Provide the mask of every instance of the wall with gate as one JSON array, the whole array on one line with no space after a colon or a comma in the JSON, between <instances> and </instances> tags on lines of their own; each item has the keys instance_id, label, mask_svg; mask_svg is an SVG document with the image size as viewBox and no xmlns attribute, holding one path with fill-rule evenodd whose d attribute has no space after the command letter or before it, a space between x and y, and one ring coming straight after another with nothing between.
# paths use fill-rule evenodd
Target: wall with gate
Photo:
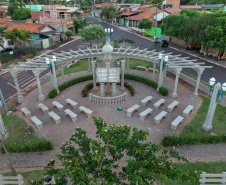
<instances>
[{"instance_id":1,"label":"wall with gate","mask_svg":"<svg viewBox=\"0 0 226 185\"><path fill-rule=\"evenodd\" d=\"M151 35L149 36L154 36L155 34L155 27L151 27L153 28L146 29L146 34ZM156 38L161 38L161 28L156 28Z\"/></svg>"}]
</instances>

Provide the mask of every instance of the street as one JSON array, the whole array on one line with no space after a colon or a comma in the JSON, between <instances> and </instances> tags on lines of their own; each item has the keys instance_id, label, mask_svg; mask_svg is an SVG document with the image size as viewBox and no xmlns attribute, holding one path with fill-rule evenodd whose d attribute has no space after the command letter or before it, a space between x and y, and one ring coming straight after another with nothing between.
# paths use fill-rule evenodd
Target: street
<instances>
[{"instance_id":1,"label":"street","mask_svg":"<svg viewBox=\"0 0 226 185\"><path fill-rule=\"evenodd\" d=\"M184 57L190 57L190 59L197 59L197 62L205 62L205 66L213 66L213 68L205 70L200 79L208 83L208 82L211 77L215 77L216 81L223 83L225 82L226 74L226 69L217 65L207 62L206 61L182 52L178 50L173 48L168 47L159 49L166 52L164 53L173 52L174 55L179 54ZM152 41L146 39L117 27L110 25L102 21L86 16L91 24L98 24L106 28L113 28L114 30L111 40L119 40L122 36L125 37L130 38L135 40L135 44L130 44L134 47L138 47L141 49L150 48L153 43ZM1 71L0 74L0 87L3 93L5 99L7 99L16 93L17 93L13 79L10 73ZM82 39L77 39L69 43L64 46L53 49L49 49L49 53L47 54L52 54L52 52L58 53L61 51L69 51L69 49L76 50L79 48L84 49L89 46L89 41L82 41ZM26 72L21 72L18 76L19 83L21 90L25 89L25 88L34 83L35 83L35 79L33 74L30 70ZM182 70L196 77L197 73L195 70L186 68ZM45 70L40 76L41 77L45 76L49 71ZM105 37L101 40L105 42ZM93 45L97 41L92 41Z\"/></svg>"}]
</instances>

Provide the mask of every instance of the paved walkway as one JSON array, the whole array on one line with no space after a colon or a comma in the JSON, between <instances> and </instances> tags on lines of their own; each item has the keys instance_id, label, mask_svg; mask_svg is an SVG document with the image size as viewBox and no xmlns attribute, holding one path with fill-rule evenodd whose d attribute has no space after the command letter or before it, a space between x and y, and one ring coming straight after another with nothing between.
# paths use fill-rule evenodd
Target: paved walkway
<instances>
[{"instance_id":1,"label":"paved walkway","mask_svg":"<svg viewBox=\"0 0 226 185\"><path fill-rule=\"evenodd\" d=\"M65 108L70 108L64 102L67 97L77 101L80 107L82 105L94 111L94 115L103 117L108 122L106 123L124 124L138 127L138 129L144 129L150 131L149 141L156 143L160 143L164 135L173 133L170 127L170 122L177 117L188 104L194 105L196 110L202 101L191 96L195 88L179 82L178 89L178 100L180 103L179 107L172 112L174 113L168 113L167 118L161 121L160 125L156 125L153 119L157 114L163 110L166 110L166 106L173 101L170 96L164 97L166 100L165 106L162 106L158 111L154 110L152 115L147 117L144 123L139 122L139 113L149 107L153 108L153 103L162 98L155 90L141 83L129 80L125 80L133 86L136 92L134 97L129 96L127 101L119 105L119 106L125 108L123 112L118 112L116 109L118 106L112 105L98 105L88 102L88 98L81 98L81 89L89 82L83 82L65 90L54 99L63 104ZM53 109L51 103L54 100L48 99L43 103L55 112L60 115L62 121L61 125L57 125L51 120L40 112L35 105L38 103L38 92L36 88L26 96L24 103L19 106L19 108L25 106L35 115L43 121L44 125L44 129L40 131L41 136L54 142L55 149L51 151L45 152L15 153L10 155L14 163L16 168L36 168L45 166L50 159L55 158L54 156L60 152L59 148L61 144L68 140L76 126L78 126L86 130L89 137L95 137L95 126L90 118L88 118L77 110L72 110L78 115L78 119L75 124L67 117L65 116L63 112L59 112L55 109ZM179 150L180 154L186 157L191 161L226 161L226 144L211 144L207 145L203 145L185 146L175 147ZM127 118L125 110L135 104L139 104L141 99L151 94L153 96L153 100L144 108L142 107L140 111L133 114L131 118ZM0 171L7 170L8 167L6 155L0 154ZM127 73L136 74L150 78L152 78L152 72L147 72L135 70L127 70ZM67 80L91 73L87 71L84 71L66 75L65 79ZM170 93L172 93L174 85L174 80L171 78L164 78L164 84L170 89ZM48 92L53 86L48 82L42 85L43 93L47 96ZM194 83L194 80L182 75L190 84ZM125 93L118 90L117 88L117 94ZM56 165L60 166L60 162L57 161ZM158 80L158 76L156 74L156 81ZM60 78L58 78L58 82L60 83ZM204 91L208 90L203 87Z\"/></svg>"}]
</instances>

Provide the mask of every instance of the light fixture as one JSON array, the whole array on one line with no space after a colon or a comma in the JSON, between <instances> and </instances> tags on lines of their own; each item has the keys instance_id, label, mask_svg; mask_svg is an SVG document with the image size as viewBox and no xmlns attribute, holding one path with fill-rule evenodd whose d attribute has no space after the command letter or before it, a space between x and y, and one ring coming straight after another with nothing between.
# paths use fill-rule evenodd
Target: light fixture
<instances>
[{"instance_id":1,"label":"light fixture","mask_svg":"<svg viewBox=\"0 0 226 185\"><path fill-rule=\"evenodd\" d=\"M107 29L105 27L105 32L107 32Z\"/></svg>"},{"instance_id":2,"label":"light fixture","mask_svg":"<svg viewBox=\"0 0 226 185\"><path fill-rule=\"evenodd\" d=\"M162 53L159 53L159 59L162 59Z\"/></svg>"},{"instance_id":3,"label":"light fixture","mask_svg":"<svg viewBox=\"0 0 226 185\"><path fill-rule=\"evenodd\" d=\"M55 63L56 61L56 56L53 56L52 58Z\"/></svg>"},{"instance_id":4,"label":"light fixture","mask_svg":"<svg viewBox=\"0 0 226 185\"><path fill-rule=\"evenodd\" d=\"M49 62L49 58L46 58L46 64L49 65L50 61Z\"/></svg>"},{"instance_id":5,"label":"light fixture","mask_svg":"<svg viewBox=\"0 0 226 185\"><path fill-rule=\"evenodd\" d=\"M113 28L111 28L111 32L113 32Z\"/></svg>"},{"instance_id":6,"label":"light fixture","mask_svg":"<svg viewBox=\"0 0 226 185\"><path fill-rule=\"evenodd\" d=\"M226 91L226 81L223 85L222 83L222 91Z\"/></svg>"},{"instance_id":7,"label":"light fixture","mask_svg":"<svg viewBox=\"0 0 226 185\"><path fill-rule=\"evenodd\" d=\"M110 33L110 28L108 28L108 32Z\"/></svg>"},{"instance_id":8,"label":"light fixture","mask_svg":"<svg viewBox=\"0 0 226 185\"><path fill-rule=\"evenodd\" d=\"M215 84L216 80L213 76L209 81L209 85L212 86Z\"/></svg>"},{"instance_id":9,"label":"light fixture","mask_svg":"<svg viewBox=\"0 0 226 185\"><path fill-rule=\"evenodd\" d=\"M165 56L165 60L167 63L168 59L168 56Z\"/></svg>"}]
</instances>

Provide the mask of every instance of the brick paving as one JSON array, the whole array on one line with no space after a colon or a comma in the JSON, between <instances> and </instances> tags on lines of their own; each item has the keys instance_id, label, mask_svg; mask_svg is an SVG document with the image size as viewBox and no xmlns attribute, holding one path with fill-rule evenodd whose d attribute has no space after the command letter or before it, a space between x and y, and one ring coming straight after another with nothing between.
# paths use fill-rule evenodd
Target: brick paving
<instances>
[{"instance_id":1,"label":"brick paving","mask_svg":"<svg viewBox=\"0 0 226 185\"><path fill-rule=\"evenodd\" d=\"M47 96L52 87L51 81L42 85L43 94L46 96L46 101L43 103L48 107L50 111L53 111L61 117L61 125L56 125L54 121L49 119L47 115L45 115L37 108L38 100L38 89L34 90L26 96L24 103L23 103L17 107L18 111L22 107L27 107L31 112L33 116L37 116L44 124L44 128L38 133L44 138L53 141L55 149L51 151L43 152L15 153L10 155L15 164L15 168L35 168L45 166L50 159L60 152L59 147L70 138L76 127L80 127L86 130L88 137L95 138L95 133L96 129L91 118L87 118L85 114L80 113L78 109L73 109L65 103L65 99L70 98L78 103L78 106L84 106L92 110L93 110L93 115L102 117L108 124L113 123L117 125L121 124L126 125L137 126L139 129L148 130L150 134L147 140L156 143L160 143L164 135L173 133L170 127L170 123L179 115L182 115L182 111L189 105L193 105L195 110L200 106L202 100L193 98L192 95L195 88L186 83L180 82L178 85L178 96L177 101L180 101L178 108L174 109L172 113L167 113L167 118L163 119L159 125L154 123L154 117L163 110L167 112L167 106L174 100L169 96L163 97L154 89L142 83L129 80L124 80L133 86L135 90L135 94L133 97L129 95L127 101L117 105L101 105L89 102L87 97L85 98L81 97L81 91L84 86L91 81L83 82L70 87L61 92L56 98L50 100ZM185 146L177 147L181 155L187 156L190 161L195 161L226 160L226 149L225 144L215 144L213 145L207 145ZM68 108L78 115L78 120L74 124L70 118L65 116L64 111L60 112L52 106L51 102L55 100L64 105L64 109ZM126 117L126 109L136 104L140 105L140 101L144 98L150 95L154 98L144 107L140 108L139 112L134 112L131 118ZM153 113L147 117L144 122L139 122L139 113L149 107L152 108ZM152 79L152 74L153 73L129 69L127 73L135 74ZM73 78L86 75L92 73L87 71L76 72L65 76L66 81ZM7 159L5 155L0 154L0 171L8 170ZM164 85L168 87L171 95L174 87L174 78L164 78ZM152 105L161 98L166 100L165 105L160 107L159 110L154 110ZM186 123L195 115L195 111L179 126L180 131ZM121 91L117 87L117 95L123 94L125 91L129 94L129 90ZM117 107L122 107L123 111L121 112L117 111ZM60 84L62 78L58 78L58 84ZM157 74L155 80L158 81L158 77ZM60 166L59 160L56 164Z\"/></svg>"}]
</instances>

